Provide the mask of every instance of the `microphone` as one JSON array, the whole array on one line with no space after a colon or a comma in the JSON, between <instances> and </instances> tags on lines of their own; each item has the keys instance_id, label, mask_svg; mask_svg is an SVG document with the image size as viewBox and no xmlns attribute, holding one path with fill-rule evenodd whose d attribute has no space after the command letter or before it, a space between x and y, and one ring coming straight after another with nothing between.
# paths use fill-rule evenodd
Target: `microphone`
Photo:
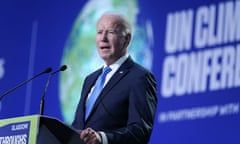
<instances>
[{"instance_id":1,"label":"microphone","mask_svg":"<svg viewBox=\"0 0 240 144\"><path fill-rule=\"evenodd\" d=\"M65 71L67 68L67 66L66 65L62 65L60 68L53 72L49 74L46 85L45 86L41 99L40 104L40 115L43 115L45 102L45 98L48 87L49 84L53 75L61 71Z\"/></svg>"},{"instance_id":2,"label":"microphone","mask_svg":"<svg viewBox=\"0 0 240 144\"><path fill-rule=\"evenodd\" d=\"M35 75L29 79L26 80L20 83L14 87L3 93L0 97L0 102L3 98L3 97L14 91L18 88L26 84L30 81L44 74L48 73L52 71L52 68L49 67L47 68L43 71Z\"/></svg>"}]
</instances>

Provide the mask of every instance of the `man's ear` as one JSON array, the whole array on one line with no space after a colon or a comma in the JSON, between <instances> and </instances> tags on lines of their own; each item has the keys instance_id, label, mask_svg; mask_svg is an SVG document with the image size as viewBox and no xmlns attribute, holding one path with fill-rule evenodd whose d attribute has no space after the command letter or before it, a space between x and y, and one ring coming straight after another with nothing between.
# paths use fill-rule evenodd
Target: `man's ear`
<instances>
[{"instance_id":1,"label":"man's ear","mask_svg":"<svg viewBox=\"0 0 240 144\"><path fill-rule=\"evenodd\" d=\"M128 46L131 40L131 36L132 37L130 33L128 33L125 37L125 42L126 48Z\"/></svg>"}]
</instances>

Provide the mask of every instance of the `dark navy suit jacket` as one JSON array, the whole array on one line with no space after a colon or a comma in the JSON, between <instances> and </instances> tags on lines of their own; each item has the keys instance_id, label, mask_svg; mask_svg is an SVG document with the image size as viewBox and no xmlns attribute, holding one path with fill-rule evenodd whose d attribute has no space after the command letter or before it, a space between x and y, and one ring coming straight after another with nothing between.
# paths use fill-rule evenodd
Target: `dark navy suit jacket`
<instances>
[{"instance_id":1,"label":"dark navy suit jacket","mask_svg":"<svg viewBox=\"0 0 240 144\"><path fill-rule=\"evenodd\" d=\"M102 70L100 69L87 76L84 82L82 91L80 101L77 108L74 121L73 120L72 126L77 129L84 129L90 127L97 131L101 131L105 132L108 140L109 144L144 144L148 143L152 131L154 115L157 103L156 85L156 81L152 73L147 70L141 66L137 64L129 57L120 67L105 86L97 100L92 111L90 115L86 121L84 120L85 108L85 102L88 95L97 78L100 74Z\"/></svg>"}]
</instances>

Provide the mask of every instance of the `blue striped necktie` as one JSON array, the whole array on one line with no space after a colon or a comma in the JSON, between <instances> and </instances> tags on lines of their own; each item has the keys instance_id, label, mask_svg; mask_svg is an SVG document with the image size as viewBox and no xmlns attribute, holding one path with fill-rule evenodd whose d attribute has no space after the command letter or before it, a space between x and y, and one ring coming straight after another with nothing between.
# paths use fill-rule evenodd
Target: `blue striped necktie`
<instances>
[{"instance_id":1,"label":"blue striped necktie","mask_svg":"<svg viewBox=\"0 0 240 144\"><path fill-rule=\"evenodd\" d=\"M95 86L91 94L87 100L86 104L85 119L86 120L91 112L92 109L97 98L101 92L104 85L105 79L106 79L106 75L111 71L111 68L109 67L105 67L103 70L102 74L99 76L95 84Z\"/></svg>"}]
</instances>

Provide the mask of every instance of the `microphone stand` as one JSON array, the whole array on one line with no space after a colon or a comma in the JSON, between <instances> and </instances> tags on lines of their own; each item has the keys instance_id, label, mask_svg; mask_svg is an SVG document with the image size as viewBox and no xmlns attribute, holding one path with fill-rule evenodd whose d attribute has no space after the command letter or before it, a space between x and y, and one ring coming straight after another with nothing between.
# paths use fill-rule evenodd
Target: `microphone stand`
<instances>
[{"instance_id":1,"label":"microphone stand","mask_svg":"<svg viewBox=\"0 0 240 144\"><path fill-rule=\"evenodd\" d=\"M67 67L68 66L64 65L62 66L57 70L53 72L50 74L49 73L48 79L43 92L40 103L40 115L43 115L44 112L45 98L48 87L49 84L53 75L61 71L63 71L67 69Z\"/></svg>"},{"instance_id":2,"label":"microphone stand","mask_svg":"<svg viewBox=\"0 0 240 144\"><path fill-rule=\"evenodd\" d=\"M51 73L48 77L48 79L43 92L40 103L40 115L43 115L45 102L45 98L48 87L49 84L53 74Z\"/></svg>"}]
</instances>

